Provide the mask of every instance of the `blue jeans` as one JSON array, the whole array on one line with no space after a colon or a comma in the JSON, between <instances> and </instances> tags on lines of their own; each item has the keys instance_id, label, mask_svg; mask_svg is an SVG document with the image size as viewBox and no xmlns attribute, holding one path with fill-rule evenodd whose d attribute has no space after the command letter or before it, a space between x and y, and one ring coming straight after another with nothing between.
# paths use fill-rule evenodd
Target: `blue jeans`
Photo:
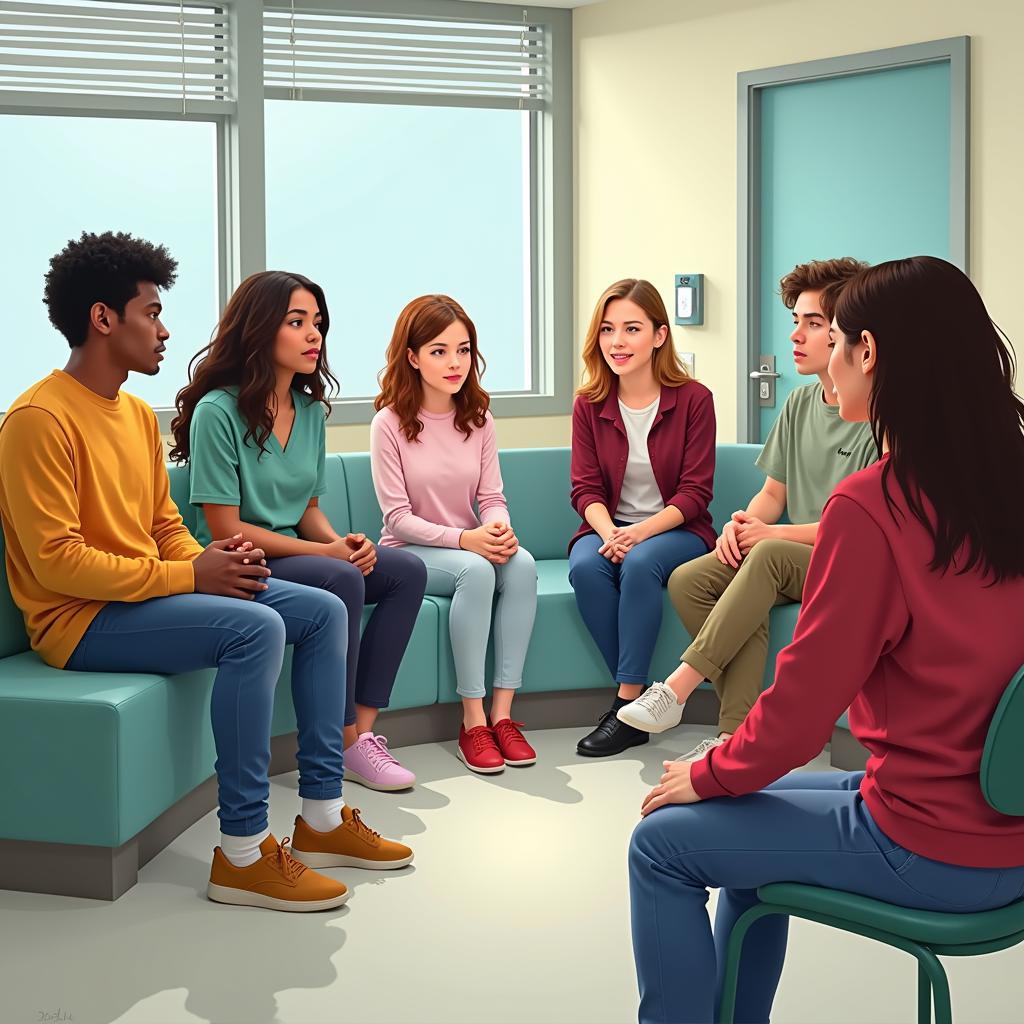
<instances>
[{"instance_id":1,"label":"blue jeans","mask_svg":"<svg viewBox=\"0 0 1024 1024\"><path fill-rule=\"evenodd\" d=\"M571 548L569 556L569 578L581 617L595 641L614 680L620 683L645 684L649 681L650 662L662 620L664 588L669 577L678 566L708 552L706 543L683 526L651 537L631 549L619 565L597 553L602 541L597 534L585 534ZM617 526L629 526L626 522L615 520Z\"/></svg>"},{"instance_id":2,"label":"blue jeans","mask_svg":"<svg viewBox=\"0 0 1024 1024\"><path fill-rule=\"evenodd\" d=\"M1006 905L1024 894L1024 868L984 869L947 864L914 854L889 839L877 826L857 790L864 772L793 772L760 792L736 798L718 798L687 805L668 805L653 812L635 828L628 850L633 944L640 992L640 1024L678 1024L716 1021L726 949L733 923L757 901L755 888L773 882L788 881L841 889L906 907L947 912L979 911ZM785 957L788 917L773 914L756 922L747 934L740 969L735 1020L740 1024L767 1023ZM721 888L713 935L706 909L709 886Z\"/></svg>"},{"instance_id":3,"label":"blue jeans","mask_svg":"<svg viewBox=\"0 0 1024 1024\"><path fill-rule=\"evenodd\" d=\"M221 832L236 836L258 835L268 826L270 738L275 687L282 667L285 644L295 644L291 681L298 728L299 795L314 799L333 799L341 795L343 767L342 730L345 707L347 612L341 599L326 591L272 579L268 589L251 600L198 594L176 595L135 603L111 602L95 618L65 667L74 671L176 674L216 667L210 712L216 747Z\"/></svg>"}]
</instances>

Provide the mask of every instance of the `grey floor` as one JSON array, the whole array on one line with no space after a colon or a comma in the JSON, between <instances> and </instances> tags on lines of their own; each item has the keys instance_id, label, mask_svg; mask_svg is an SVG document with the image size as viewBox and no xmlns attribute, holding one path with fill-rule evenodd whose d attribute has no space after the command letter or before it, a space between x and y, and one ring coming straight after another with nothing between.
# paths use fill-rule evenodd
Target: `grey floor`
<instances>
[{"instance_id":1,"label":"grey floor","mask_svg":"<svg viewBox=\"0 0 1024 1024\"><path fill-rule=\"evenodd\" d=\"M291 915L214 905L204 898L210 853L218 832L215 814L208 814L142 870L138 885L114 904L0 891L0 1023L73 1021L77 1024L195 1022L393 1024L623 1024L636 1020L636 988L630 949L625 847L643 795L658 780L662 759L675 756L709 733L703 726L681 726L640 751L617 759L589 761L573 753L579 729L532 733L540 763L488 779L470 775L455 758L453 742L405 748L401 758L420 777L417 788L405 794L377 794L352 784L345 797L385 834L412 844L416 863L399 873L337 872L355 892L347 906L334 914ZM855 937L794 920L787 964L773 1020L798 1024L914 1021L915 967L908 956ZM958 1024L1024 1021L1024 949L976 959L947 961ZM294 773L273 778L270 824L279 837L289 833L297 805Z\"/></svg>"}]
</instances>

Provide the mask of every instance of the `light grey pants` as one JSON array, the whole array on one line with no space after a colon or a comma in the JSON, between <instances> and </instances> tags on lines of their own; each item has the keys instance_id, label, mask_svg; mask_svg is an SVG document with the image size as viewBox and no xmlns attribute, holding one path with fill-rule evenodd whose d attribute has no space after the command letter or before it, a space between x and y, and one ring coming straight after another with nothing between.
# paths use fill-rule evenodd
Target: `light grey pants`
<instances>
[{"instance_id":1,"label":"light grey pants","mask_svg":"<svg viewBox=\"0 0 1024 1024\"><path fill-rule=\"evenodd\" d=\"M535 618L538 573L532 555L521 547L504 565L495 565L476 553L458 549L411 545L405 549L423 559L428 571L426 594L452 598L449 625L459 695L468 698L484 698L484 669L495 591L497 595L494 618L495 687L514 689L521 685L523 668Z\"/></svg>"}]
</instances>

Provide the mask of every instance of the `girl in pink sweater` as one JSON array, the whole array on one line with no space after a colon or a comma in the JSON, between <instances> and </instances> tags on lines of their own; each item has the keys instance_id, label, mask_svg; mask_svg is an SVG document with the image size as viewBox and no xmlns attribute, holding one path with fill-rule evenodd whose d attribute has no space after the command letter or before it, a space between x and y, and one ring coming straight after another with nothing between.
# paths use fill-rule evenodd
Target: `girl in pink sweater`
<instances>
[{"instance_id":1,"label":"girl in pink sweater","mask_svg":"<svg viewBox=\"0 0 1024 1024\"><path fill-rule=\"evenodd\" d=\"M388 352L371 429L371 464L375 491L383 513L382 547L404 547L421 558L428 570L427 594L451 598L449 629L463 717L457 754L471 770L482 773L500 773L506 764L533 764L537 756L511 718L512 698L518 689L535 616L537 577L533 557L518 544L504 499L488 395L479 384L479 356L475 326L458 303L444 295L427 295L409 302L398 318ZM494 603L495 666L490 720L483 710L485 658Z\"/></svg>"}]
</instances>

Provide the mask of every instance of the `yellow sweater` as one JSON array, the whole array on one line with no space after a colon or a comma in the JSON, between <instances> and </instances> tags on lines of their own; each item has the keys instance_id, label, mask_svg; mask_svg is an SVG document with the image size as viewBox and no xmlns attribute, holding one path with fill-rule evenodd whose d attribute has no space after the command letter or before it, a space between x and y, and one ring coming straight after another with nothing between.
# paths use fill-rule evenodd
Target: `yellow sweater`
<instances>
[{"instance_id":1,"label":"yellow sweater","mask_svg":"<svg viewBox=\"0 0 1024 1024\"><path fill-rule=\"evenodd\" d=\"M16 400L0 425L0 514L6 542L6 565L11 595L23 613L33 649L50 665L63 668L98 612L110 601L132 602L194 591L193 559L203 550L188 532L171 498L156 415L144 401L122 391L114 400L105 399L61 371L55 371Z\"/></svg>"}]
</instances>

